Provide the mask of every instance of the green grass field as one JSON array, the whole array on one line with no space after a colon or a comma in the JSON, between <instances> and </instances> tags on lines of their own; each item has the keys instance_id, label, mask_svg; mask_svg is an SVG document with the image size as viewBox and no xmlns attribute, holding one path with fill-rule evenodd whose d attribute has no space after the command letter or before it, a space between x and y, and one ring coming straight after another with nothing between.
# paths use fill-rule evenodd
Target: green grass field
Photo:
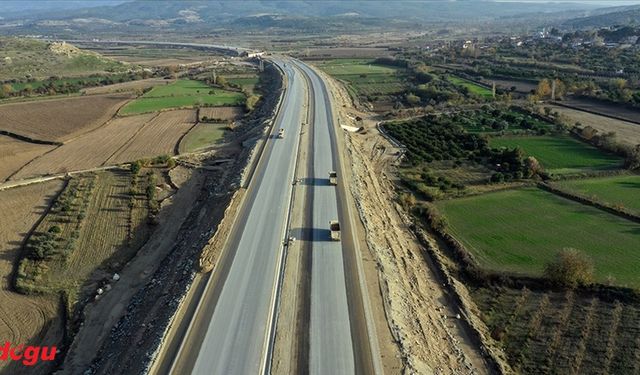
<instances>
[{"instance_id":1,"label":"green grass field","mask_svg":"<svg viewBox=\"0 0 640 375\"><path fill-rule=\"evenodd\" d=\"M253 74L250 75L243 75L225 76L228 83L233 84L238 86L249 95L255 94L255 87L259 81L259 77Z\"/></svg>"},{"instance_id":2,"label":"green grass field","mask_svg":"<svg viewBox=\"0 0 640 375\"><path fill-rule=\"evenodd\" d=\"M490 139L490 145L495 148L506 147L512 148L519 147L529 156L534 156L544 167L548 171L555 174L572 173L588 170L610 169L622 166L623 161L620 157L610 154L605 153L594 147L564 135L557 135L553 136L515 136L495 137Z\"/></svg>"},{"instance_id":3,"label":"green grass field","mask_svg":"<svg viewBox=\"0 0 640 375\"><path fill-rule=\"evenodd\" d=\"M537 276L541 274L545 264L552 259L559 250L569 247L578 249L589 255L594 261L597 280L604 283L609 275L615 278L617 284L640 287L640 225L607 213L601 210L574 202L536 188L526 188L438 202L438 207L447 218L450 232L465 245L482 267L490 270Z\"/></svg>"},{"instance_id":4,"label":"green grass field","mask_svg":"<svg viewBox=\"0 0 640 375\"><path fill-rule=\"evenodd\" d=\"M192 152L214 144L224 137L224 127L227 125L200 123L189 132L182 141L181 146L181 152Z\"/></svg>"},{"instance_id":5,"label":"green grass field","mask_svg":"<svg viewBox=\"0 0 640 375\"><path fill-rule=\"evenodd\" d=\"M471 93L481 97L489 99L493 97L492 90L456 76L449 76L448 79L453 84L467 88Z\"/></svg>"},{"instance_id":6,"label":"green grass field","mask_svg":"<svg viewBox=\"0 0 640 375\"><path fill-rule=\"evenodd\" d=\"M579 194L587 197L594 198L599 201L612 205L618 205L636 213L640 214L640 176L636 175L614 176L613 177L586 179L561 181L554 184L559 187Z\"/></svg>"},{"instance_id":7,"label":"green grass field","mask_svg":"<svg viewBox=\"0 0 640 375\"><path fill-rule=\"evenodd\" d=\"M189 107L196 105L209 105L213 106L234 105L242 105L245 99L242 93L215 88L209 86L199 81L187 80L179 80L171 84L155 87L140 98L129 103L119 111L122 115L152 112L164 109L174 108Z\"/></svg>"},{"instance_id":8,"label":"green grass field","mask_svg":"<svg viewBox=\"0 0 640 375\"><path fill-rule=\"evenodd\" d=\"M402 68L374 64L372 60L368 59L335 59L333 60L326 60L318 64L320 68L332 76L350 83L359 95L367 96L370 95L391 95L403 92L406 88L404 72Z\"/></svg>"}]
</instances>

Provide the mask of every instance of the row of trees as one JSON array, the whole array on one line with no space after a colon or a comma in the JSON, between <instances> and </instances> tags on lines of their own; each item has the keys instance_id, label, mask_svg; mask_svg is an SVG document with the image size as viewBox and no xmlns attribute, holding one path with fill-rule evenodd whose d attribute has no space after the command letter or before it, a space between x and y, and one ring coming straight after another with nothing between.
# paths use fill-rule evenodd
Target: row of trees
<instances>
[{"instance_id":1,"label":"row of trees","mask_svg":"<svg viewBox=\"0 0 640 375\"><path fill-rule=\"evenodd\" d=\"M82 89L89 87L102 86L126 82L134 80L139 80L151 77L153 74L146 71L136 73L100 76L95 75L82 78L69 78L51 77L45 80L35 80L31 79L23 81L13 80L4 82L0 88L0 98L16 97L36 95L49 95L77 93Z\"/></svg>"}]
</instances>

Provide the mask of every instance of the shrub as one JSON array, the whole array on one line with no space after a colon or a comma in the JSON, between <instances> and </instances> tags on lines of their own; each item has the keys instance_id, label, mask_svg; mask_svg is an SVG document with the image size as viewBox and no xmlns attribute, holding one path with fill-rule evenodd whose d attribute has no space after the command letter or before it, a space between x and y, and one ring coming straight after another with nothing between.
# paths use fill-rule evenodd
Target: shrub
<instances>
[{"instance_id":1,"label":"shrub","mask_svg":"<svg viewBox=\"0 0 640 375\"><path fill-rule=\"evenodd\" d=\"M586 255L578 250L571 248L565 248L557 254L556 258L549 262L545 267L544 274L554 285L563 287L574 288L580 285L585 285L589 284L593 281L594 269L592 260Z\"/></svg>"},{"instance_id":2,"label":"shrub","mask_svg":"<svg viewBox=\"0 0 640 375\"><path fill-rule=\"evenodd\" d=\"M133 162L130 167L131 172L135 175L137 175L141 169L142 167L142 163L139 159L138 161Z\"/></svg>"}]
</instances>

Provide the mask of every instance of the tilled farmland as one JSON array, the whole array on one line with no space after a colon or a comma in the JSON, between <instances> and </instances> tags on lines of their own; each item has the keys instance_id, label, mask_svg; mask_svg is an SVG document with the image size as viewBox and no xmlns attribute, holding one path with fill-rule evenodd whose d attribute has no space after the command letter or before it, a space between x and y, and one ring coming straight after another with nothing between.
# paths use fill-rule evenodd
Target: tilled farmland
<instances>
[{"instance_id":1,"label":"tilled farmland","mask_svg":"<svg viewBox=\"0 0 640 375\"><path fill-rule=\"evenodd\" d=\"M204 121L208 119L213 121L218 120L225 120L223 121L235 120L240 117L244 114L244 108L236 106L227 106L225 107L206 107L200 109L200 119Z\"/></svg>"},{"instance_id":2,"label":"tilled farmland","mask_svg":"<svg viewBox=\"0 0 640 375\"><path fill-rule=\"evenodd\" d=\"M83 135L59 147L53 151L34 160L13 176L13 181L40 175L62 173L75 170L83 170L102 166L110 157L116 153L130 141L156 114L141 115L115 119L94 131Z\"/></svg>"},{"instance_id":3,"label":"tilled farmland","mask_svg":"<svg viewBox=\"0 0 640 375\"><path fill-rule=\"evenodd\" d=\"M129 94L112 94L108 95L85 96L48 100L40 100L2 105L0 107L0 129L9 132L33 139L56 142L62 142L67 141L79 135L95 129L113 117L120 107L133 97Z\"/></svg>"},{"instance_id":4,"label":"tilled farmland","mask_svg":"<svg viewBox=\"0 0 640 375\"><path fill-rule=\"evenodd\" d=\"M14 139L10 137L0 135L0 182L5 180L27 163L33 159L55 148L55 146L49 145L33 144Z\"/></svg>"},{"instance_id":5,"label":"tilled farmland","mask_svg":"<svg viewBox=\"0 0 640 375\"><path fill-rule=\"evenodd\" d=\"M55 296L27 296L16 293L10 287L14 264L18 260L21 244L26 236L45 212L54 196L62 188L63 182L58 180L48 182L0 191L0 211L4 213L0 218L0 298L2 302L0 306L0 336L3 340L19 343L26 343L35 339L43 345L58 345L63 337L62 323L59 314L59 301ZM0 372L17 374L25 370L19 362L0 361ZM49 373L52 369L44 362L32 369L34 373Z\"/></svg>"},{"instance_id":6,"label":"tilled farmland","mask_svg":"<svg viewBox=\"0 0 640 375\"><path fill-rule=\"evenodd\" d=\"M176 146L184 134L186 134L195 124L195 110L177 110L179 111L162 112L156 117L143 127L141 131L126 145L114 155L107 160L107 164L114 164L127 162L149 157L167 154L171 155L175 154Z\"/></svg>"}]
</instances>

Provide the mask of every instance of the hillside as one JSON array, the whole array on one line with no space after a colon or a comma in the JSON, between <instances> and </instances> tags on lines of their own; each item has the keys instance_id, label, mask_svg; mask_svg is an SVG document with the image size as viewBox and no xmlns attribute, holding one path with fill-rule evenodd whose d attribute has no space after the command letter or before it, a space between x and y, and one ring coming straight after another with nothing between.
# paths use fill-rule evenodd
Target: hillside
<instances>
[{"instance_id":1,"label":"hillside","mask_svg":"<svg viewBox=\"0 0 640 375\"><path fill-rule=\"evenodd\" d=\"M64 43L50 43L38 40L18 38L0 38L0 80L21 79L28 75L34 78L47 78L51 76L76 75L104 72L115 72L128 70L128 66L122 63L104 57L96 53L81 50L72 45Z\"/></svg>"},{"instance_id":2,"label":"hillside","mask_svg":"<svg viewBox=\"0 0 640 375\"><path fill-rule=\"evenodd\" d=\"M572 16L597 7L590 4L564 3L551 3L542 8L538 4L525 2L514 3L487 1L437 1L431 2L398 0L382 1L245 1L190 1L162 2L162 6L158 6L158 1L137 0L112 6L104 6L68 11L36 12L29 16L9 17L0 21L7 33L19 34L70 35L93 33L105 33L116 34L160 30L164 32L198 30L210 30L213 23L217 29L228 29L241 30L267 27L291 30L300 28L313 30L340 29L346 30L365 27L396 26L413 27L417 23L466 22L485 22L527 14L538 16L570 11Z\"/></svg>"},{"instance_id":3,"label":"hillside","mask_svg":"<svg viewBox=\"0 0 640 375\"><path fill-rule=\"evenodd\" d=\"M578 28L608 27L614 25L640 25L640 6L635 6L633 7L624 7L623 9L612 12L573 19L565 22L564 25L569 27Z\"/></svg>"}]
</instances>

